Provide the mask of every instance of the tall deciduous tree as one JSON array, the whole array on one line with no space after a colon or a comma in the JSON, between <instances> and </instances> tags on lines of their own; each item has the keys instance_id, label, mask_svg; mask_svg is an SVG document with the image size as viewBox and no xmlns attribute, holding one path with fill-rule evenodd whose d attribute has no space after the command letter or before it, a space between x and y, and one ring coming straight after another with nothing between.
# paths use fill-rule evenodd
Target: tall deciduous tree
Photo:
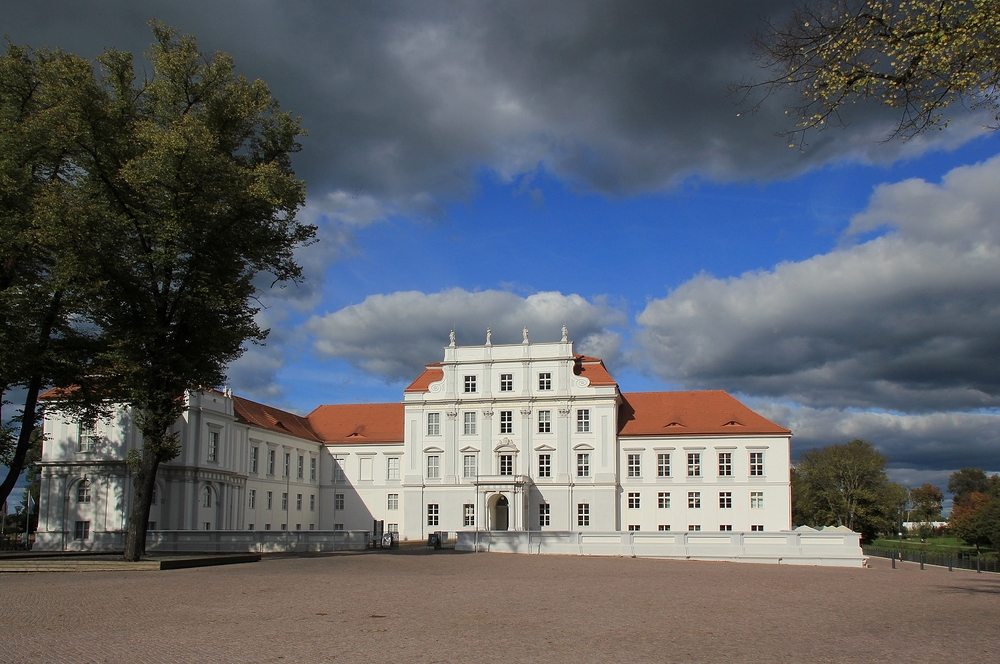
<instances>
[{"instance_id":1,"label":"tall deciduous tree","mask_svg":"<svg viewBox=\"0 0 1000 664\"><path fill-rule=\"evenodd\" d=\"M797 126L783 135L802 138L806 131L841 124L840 110L858 101L872 100L898 110L900 116L890 138L909 138L931 129L941 129L949 123L944 111L955 102L971 108L984 108L1000 123L1000 0L813 0L800 7L785 24L770 23L752 39L757 61L772 77L762 82L749 82L734 87L759 104L757 94L767 95L780 88L791 88L800 95L801 103L788 109Z\"/></svg>"},{"instance_id":2,"label":"tall deciduous tree","mask_svg":"<svg viewBox=\"0 0 1000 664\"><path fill-rule=\"evenodd\" d=\"M955 499L960 500L964 497L973 493L977 493L987 494L990 490L990 480L985 471L979 468L963 468L950 474L947 488L950 493L954 494Z\"/></svg>"},{"instance_id":3,"label":"tall deciduous tree","mask_svg":"<svg viewBox=\"0 0 1000 664\"><path fill-rule=\"evenodd\" d=\"M15 387L24 395L20 413L13 422L0 422L0 462L10 468L0 486L0 501L6 500L23 468L37 422L37 398L41 388L53 384L78 385L71 400L75 404L85 403L94 370L95 336L79 323L86 313L88 294L94 292L81 267L97 259L95 255L86 256L77 240L90 205L81 195L79 163L81 128L79 98L93 89L93 71L89 62L68 54L9 45L0 59L0 400Z\"/></svg>"},{"instance_id":4,"label":"tall deciduous tree","mask_svg":"<svg viewBox=\"0 0 1000 664\"><path fill-rule=\"evenodd\" d=\"M912 519L922 522L931 522L938 521L941 516L942 503L944 499L944 495L938 487L926 483L910 491L910 501L912 508Z\"/></svg>"},{"instance_id":5,"label":"tall deciduous tree","mask_svg":"<svg viewBox=\"0 0 1000 664\"><path fill-rule=\"evenodd\" d=\"M908 497L905 487L889 482L885 472L886 458L878 452L870 442L857 439L843 445L836 445L808 451L801 456L793 474L793 514L797 525L842 525L861 533L866 539L870 539L880 532L893 532Z\"/></svg>"},{"instance_id":6,"label":"tall deciduous tree","mask_svg":"<svg viewBox=\"0 0 1000 664\"><path fill-rule=\"evenodd\" d=\"M101 202L103 210L87 237L93 250L110 257L94 265L94 279L102 285L92 313L109 349L104 356L143 436L142 450L132 456L134 493L126 538L125 559L136 560L144 553L149 508L158 466L178 455L178 440L169 431L184 409L187 391L222 384L227 364L242 354L245 343L263 340L267 333L255 323L258 276L275 283L302 279L292 251L314 239L315 227L297 221L296 213L303 203L306 190L291 168L290 155L300 149L296 138L303 133L297 119L282 111L264 83L236 76L229 55L204 56L193 39L154 21L155 42L149 55L153 74L137 81L131 54L110 49L97 59L101 67L97 93L81 107L85 131L84 189L91 198Z\"/></svg>"}]
</instances>

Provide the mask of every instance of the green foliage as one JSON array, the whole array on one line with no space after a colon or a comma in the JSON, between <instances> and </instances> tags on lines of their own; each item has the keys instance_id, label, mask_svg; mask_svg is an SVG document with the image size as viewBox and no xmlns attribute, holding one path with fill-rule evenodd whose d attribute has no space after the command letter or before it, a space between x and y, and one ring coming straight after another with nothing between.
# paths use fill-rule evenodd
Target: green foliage
<instances>
[{"instance_id":1,"label":"green foliage","mask_svg":"<svg viewBox=\"0 0 1000 664\"><path fill-rule=\"evenodd\" d=\"M866 540L871 540L877 533L891 533L896 530L903 509L908 499L908 489L889 481L885 473L886 458L877 451L870 442L855 439L844 445L834 445L804 453L792 472L793 518L795 525L823 526L828 525L842 525L861 533Z\"/></svg>"},{"instance_id":2,"label":"green foliage","mask_svg":"<svg viewBox=\"0 0 1000 664\"><path fill-rule=\"evenodd\" d=\"M954 495L956 499L960 499L973 493L979 493L988 494L990 491L990 479L982 469L976 468L964 468L954 472L949 476L948 491Z\"/></svg>"},{"instance_id":3,"label":"green foliage","mask_svg":"<svg viewBox=\"0 0 1000 664\"><path fill-rule=\"evenodd\" d=\"M869 99L899 110L898 123L891 137L909 138L931 129L943 129L949 122L943 111L956 102L966 107L987 109L999 123L1000 119L1000 0L812 0L796 11L785 25L770 24L753 39L756 60L773 75L768 81L733 86L750 97L761 90L765 96L776 90L788 87L800 94L801 104L785 111L796 119L798 129L784 133L801 137L806 131L841 124L840 111L849 104Z\"/></svg>"},{"instance_id":4,"label":"green foliage","mask_svg":"<svg viewBox=\"0 0 1000 664\"><path fill-rule=\"evenodd\" d=\"M910 491L911 515L911 520L926 522L940 521L942 504L945 496L940 489L926 482L919 487Z\"/></svg>"}]
</instances>

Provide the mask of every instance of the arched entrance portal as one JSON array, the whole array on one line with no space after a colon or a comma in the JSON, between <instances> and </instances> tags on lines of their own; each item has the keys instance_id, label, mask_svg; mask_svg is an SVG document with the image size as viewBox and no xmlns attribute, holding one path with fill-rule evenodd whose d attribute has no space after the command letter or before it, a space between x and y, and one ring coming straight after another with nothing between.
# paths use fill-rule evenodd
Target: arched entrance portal
<instances>
[{"instance_id":1,"label":"arched entrance portal","mask_svg":"<svg viewBox=\"0 0 1000 664\"><path fill-rule=\"evenodd\" d=\"M489 526L491 530L504 531L509 530L509 504L506 496L502 494L498 494L492 502L492 506L490 512L490 522Z\"/></svg>"}]
</instances>

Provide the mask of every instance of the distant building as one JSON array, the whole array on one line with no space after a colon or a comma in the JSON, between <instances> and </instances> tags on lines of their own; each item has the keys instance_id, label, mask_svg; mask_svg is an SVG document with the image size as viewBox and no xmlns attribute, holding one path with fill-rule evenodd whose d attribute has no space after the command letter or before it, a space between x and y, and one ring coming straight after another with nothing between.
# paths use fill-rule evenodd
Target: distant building
<instances>
[{"instance_id":1,"label":"distant building","mask_svg":"<svg viewBox=\"0 0 1000 664\"><path fill-rule=\"evenodd\" d=\"M219 391L189 392L186 411L175 426L182 446L179 457L160 466L149 526L154 530L370 530L376 518L405 539L417 539L439 530L667 531L777 531L790 529L789 430L771 422L722 391L622 393L600 359L576 354L571 341L529 344L526 330L523 344L446 347L443 361L432 364L404 391L402 403L323 405L304 417ZM47 394L37 548L58 550L120 548L132 496L126 453L142 444L130 411L125 408L89 429L59 413L57 393Z\"/></svg>"}]
</instances>

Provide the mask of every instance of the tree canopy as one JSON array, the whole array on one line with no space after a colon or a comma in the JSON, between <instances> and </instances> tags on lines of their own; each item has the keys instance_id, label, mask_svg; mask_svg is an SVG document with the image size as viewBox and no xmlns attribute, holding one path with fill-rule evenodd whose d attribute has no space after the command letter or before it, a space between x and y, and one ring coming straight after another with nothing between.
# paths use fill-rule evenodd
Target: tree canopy
<instances>
[{"instance_id":1,"label":"tree canopy","mask_svg":"<svg viewBox=\"0 0 1000 664\"><path fill-rule=\"evenodd\" d=\"M63 54L76 68L72 93L44 80L38 88L58 94L72 131L51 135L57 152L68 155L69 165L61 218L72 221L58 228L72 235L74 253L57 251L52 262L84 287L84 304L73 320L101 341L90 355L103 380L103 395L129 405L143 439L141 449L130 450L134 491L126 541L126 559L135 560L143 553L150 500L159 463L173 458L180 448L170 429L184 409L187 391L223 384L227 364L241 355L247 342L260 342L268 333L256 324L258 285L299 281L302 275L293 251L315 239L315 228L295 218L305 196L304 184L295 177L290 161L302 132L298 119L280 109L265 83L238 76L228 54L201 54L194 38L152 21L154 43L148 55L152 73L138 80L131 53L108 49L97 60L97 71L90 63ZM50 54L24 48L17 51L21 60L38 67Z\"/></svg>"},{"instance_id":2,"label":"tree canopy","mask_svg":"<svg viewBox=\"0 0 1000 664\"><path fill-rule=\"evenodd\" d=\"M938 487L926 483L910 491L911 515L912 519L923 523L938 521L940 518L944 494Z\"/></svg>"},{"instance_id":3,"label":"tree canopy","mask_svg":"<svg viewBox=\"0 0 1000 664\"><path fill-rule=\"evenodd\" d=\"M931 129L942 129L950 123L946 110L956 102L970 109L985 109L1000 124L1000 0L811 0L796 10L786 23L769 23L752 40L756 61L771 74L767 80L746 82L735 86L755 108L774 91L789 87L799 95L801 103L785 110L796 121L796 128L784 132L794 147L796 136L801 143L806 132L842 124L841 111L850 104L869 99L898 110L898 122L888 138L910 138Z\"/></svg>"},{"instance_id":4,"label":"tree canopy","mask_svg":"<svg viewBox=\"0 0 1000 664\"><path fill-rule=\"evenodd\" d=\"M793 470L792 478L793 506L793 519L796 525L824 526L829 525L842 525L861 533L865 539L872 539L876 534L894 532L901 512L909 497L906 488L889 481L885 472L886 458L878 452L870 442L856 439L848 443L811 450L803 454Z\"/></svg>"}]
</instances>

